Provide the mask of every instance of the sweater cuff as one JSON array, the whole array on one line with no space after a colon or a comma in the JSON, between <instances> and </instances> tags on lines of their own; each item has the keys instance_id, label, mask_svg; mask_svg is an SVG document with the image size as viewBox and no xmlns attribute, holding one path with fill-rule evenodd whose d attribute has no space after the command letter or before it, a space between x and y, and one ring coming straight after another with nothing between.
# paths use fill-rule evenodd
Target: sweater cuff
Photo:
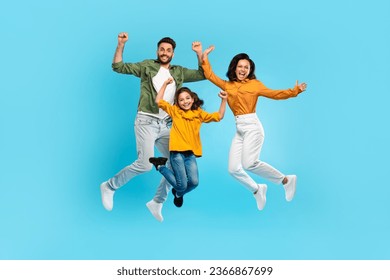
<instances>
[{"instance_id":1,"label":"sweater cuff","mask_svg":"<svg viewBox=\"0 0 390 280\"><path fill-rule=\"evenodd\" d=\"M300 90L301 89L297 86L295 86L293 90L295 94L295 96L296 96L302 92L304 91Z\"/></svg>"},{"instance_id":2,"label":"sweater cuff","mask_svg":"<svg viewBox=\"0 0 390 280\"><path fill-rule=\"evenodd\" d=\"M204 61L203 59L201 64L202 66L208 64L209 63L208 59L208 55L207 57Z\"/></svg>"}]
</instances>

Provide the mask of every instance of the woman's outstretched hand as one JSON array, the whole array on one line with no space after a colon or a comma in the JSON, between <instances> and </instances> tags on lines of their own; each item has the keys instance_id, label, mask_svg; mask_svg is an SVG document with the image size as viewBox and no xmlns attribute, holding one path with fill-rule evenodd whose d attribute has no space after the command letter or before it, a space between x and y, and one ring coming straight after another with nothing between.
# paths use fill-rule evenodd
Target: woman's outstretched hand
<instances>
[{"instance_id":1,"label":"woman's outstretched hand","mask_svg":"<svg viewBox=\"0 0 390 280\"><path fill-rule=\"evenodd\" d=\"M307 86L307 84L305 83L301 83L300 85L297 79L296 84L296 85L302 92L306 90Z\"/></svg>"},{"instance_id":2,"label":"woman's outstretched hand","mask_svg":"<svg viewBox=\"0 0 390 280\"><path fill-rule=\"evenodd\" d=\"M205 60L210 52L211 52L216 48L212 45L210 46L204 51L202 56L202 60L205 61Z\"/></svg>"}]
</instances>

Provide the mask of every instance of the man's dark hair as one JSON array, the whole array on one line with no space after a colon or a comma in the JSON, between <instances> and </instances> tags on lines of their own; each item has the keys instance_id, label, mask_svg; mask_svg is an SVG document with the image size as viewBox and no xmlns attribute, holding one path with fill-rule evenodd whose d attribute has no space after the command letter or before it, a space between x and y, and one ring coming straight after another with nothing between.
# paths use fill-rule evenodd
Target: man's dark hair
<instances>
[{"instance_id":1,"label":"man's dark hair","mask_svg":"<svg viewBox=\"0 0 390 280\"><path fill-rule=\"evenodd\" d=\"M158 49L161 43L168 43L172 45L173 49L174 50L176 46L176 44L174 40L172 38L168 37L163 37L165 38L162 38L157 44Z\"/></svg>"}]
</instances>

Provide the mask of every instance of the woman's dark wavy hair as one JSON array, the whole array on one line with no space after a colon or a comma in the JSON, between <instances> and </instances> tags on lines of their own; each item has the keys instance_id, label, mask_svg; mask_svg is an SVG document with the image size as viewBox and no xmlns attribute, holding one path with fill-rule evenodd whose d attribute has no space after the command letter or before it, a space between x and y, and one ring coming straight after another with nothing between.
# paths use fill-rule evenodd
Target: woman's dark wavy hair
<instances>
[{"instance_id":1,"label":"woman's dark wavy hair","mask_svg":"<svg viewBox=\"0 0 390 280\"><path fill-rule=\"evenodd\" d=\"M202 107L201 106L204 104L204 101L198 97L197 93L193 92L187 87L181 87L176 91L174 99L174 105L175 103L178 107L178 99L179 95L183 92L186 92L190 94L190 95L194 100L194 101L192 105L191 110L195 110Z\"/></svg>"},{"instance_id":2,"label":"woman's dark wavy hair","mask_svg":"<svg viewBox=\"0 0 390 280\"><path fill-rule=\"evenodd\" d=\"M255 72L255 64L249 57L246 53L241 53L234 56L229 65L226 75L228 77L229 81L237 81L237 77L235 72L238 62L243 59L248 60L250 64L250 71L248 77L248 79L256 79Z\"/></svg>"}]
</instances>

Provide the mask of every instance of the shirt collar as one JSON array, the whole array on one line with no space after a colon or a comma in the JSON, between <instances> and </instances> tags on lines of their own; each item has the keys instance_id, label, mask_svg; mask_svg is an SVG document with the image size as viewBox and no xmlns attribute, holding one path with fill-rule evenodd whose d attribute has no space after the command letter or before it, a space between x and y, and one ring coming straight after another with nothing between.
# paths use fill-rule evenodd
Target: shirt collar
<instances>
[{"instance_id":1,"label":"shirt collar","mask_svg":"<svg viewBox=\"0 0 390 280\"><path fill-rule=\"evenodd\" d=\"M175 65L170 64L168 69L172 69L176 67ZM157 59L153 59L154 62L161 65L161 64Z\"/></svg>"}]
</instances>

